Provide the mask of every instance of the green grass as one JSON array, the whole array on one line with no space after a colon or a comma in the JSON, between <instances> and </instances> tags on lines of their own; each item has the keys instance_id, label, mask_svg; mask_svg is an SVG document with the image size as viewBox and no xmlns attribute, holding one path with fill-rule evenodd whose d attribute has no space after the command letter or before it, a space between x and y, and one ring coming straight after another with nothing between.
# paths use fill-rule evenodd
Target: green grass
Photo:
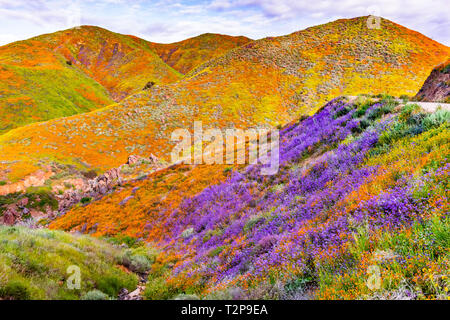
<instances>
[{"instance_id":1,"label":"green grass","mask_svg":"<svg viewBox=\"0 0 450 320\"><path fill-rule=\"evenodd\" d=\"M115 299L122 288L134 290L139 282L136 274L123 271L118 265L124 264L124 257L130 258L131 263L141 271L149 267L152 262L151 257L147 255L148 251L142 248L137 251L127 251L107 242L87 236L72 235L64 232L41 229L29 229L21 227L10 227L0 226L0 299L84 299L96 297ZM70 282L70 277L73 273L67 271L70 266L80 267L81 283L80 289L69 289L67 283Z\"/></svg>"},{"instance_id":2,"label":"green grass","mask_svg":"<svg viewBox=\"0 0 450 320\"><path fill-rule=\"evenodd\" d=\"M445 110L438 110L433 113L424 113L419 106L415 104L406 104L401 111L398 120L395 121L389 130L385 131L380 137L376 147L369 152L370 155L375 155L385 153L389 151L389 146L394 143L394 142L406 137L413 137L432 129L437 128L442 125L447 128L450 123L450 112Z\"/></svg>"},{"instance_id":3,"label":"green grass","mask_svg":"<svg viewBox=\"0 0 450 320\"><path fill-rule=\"evenodd\" d=\"M44 121L56 118L65 117L94 110L101 107L114 103L105 89L99 84L75 68L65 65L64 71L48 69L44 70L37 70L32 68L13 66L3 66L22 79L26 79L26 84L14 92L8 93L8 87L3 87L0 83L0 91L7 92L0 99L1 114L0 115L0 134L5 133L14 128L38 121ZM93 101L82 93L86 88L97 101ZM6 99L32 99L30 100L22 100L18 103L8 103ZM31 101L33 105L28 105L21 101Z\"/></svg>"}]
</instances>

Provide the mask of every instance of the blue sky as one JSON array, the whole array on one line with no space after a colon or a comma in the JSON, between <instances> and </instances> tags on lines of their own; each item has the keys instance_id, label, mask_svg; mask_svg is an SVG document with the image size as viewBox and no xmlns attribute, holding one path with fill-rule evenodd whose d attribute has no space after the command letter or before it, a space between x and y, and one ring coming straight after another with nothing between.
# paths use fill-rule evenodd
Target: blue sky
<instances>
[{"instance_id":1,"label":"blue sky","mask_svg":"<svg viewBox=\"0 0 450 320\"><path fill-rule=\"evenodd\" d=\"M0 45L42 34L86 24L100 26L116 32L135 35L151 41L166 43L178 41L207 32L235 35L244 35L254 39L287 34L310 26L328 22L340 18L347 18L372 14L381 16L420 32L446 45L450 45L450 7L447 0L430 0L426 1L408 0L343 0L339 1L321 0L198 0L150 0L71 0L67 1L49 0L0 0Z\"/></svg>"}]
</instances>

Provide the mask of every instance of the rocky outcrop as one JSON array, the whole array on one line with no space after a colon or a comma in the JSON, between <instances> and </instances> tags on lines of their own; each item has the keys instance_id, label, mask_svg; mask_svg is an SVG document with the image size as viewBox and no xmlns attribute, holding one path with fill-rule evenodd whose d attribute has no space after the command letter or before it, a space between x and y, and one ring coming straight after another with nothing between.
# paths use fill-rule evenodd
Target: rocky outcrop
<instances>
[{"instance_id":1,"label":"rocky outcrop","mask_svg":"<svg viewBox=\"0 0 450 320\"><path fill-rule=\"evenodd\" d=\"M435 68L431 73L424 83L422 87L415 97L414 96L415 100L429 102L441 102L450 103L450 59L444 63Z\"/></svg>"},{"instance_id":2,"label":"rocky outcrop","mask_svg":"<svg viewBox=\"0 0 450 320\"><path fill-rule=\"evenodd\" d=\"M9 205L1 218L3 221L0 220L0 223L7 225L12 225L16 223L21 217L21 215L18 210L16 205Z\"/></svg>"},{"instance_id":3,"label":"rocky outcrop","mask_svg":"<svg viewBox=\"0 0 450 320\"><path fill-rule=\"evenodd\" d=\"M129 179L137 175L132 172L135 166L138 170L147 170L144 172L152 172L164 167L157 157L152 154L148 157L143 157L135 155L130 155L126 164L122 165L117 168L113 168L96 177L94 172L85 173L75 178L66 179L58 182L58 184L52 187L51 196L58 201L57 211L53 211L48 205L42 208L38 208L33 204L28 206L28 201L27 194L19 192L25 192L27 187L32 186L42 186L46 181L52 177L54 173L49 168L48 172L40 171L31 176L18 184L4 186L0 187L0 197L3 191L7 197L13 196L12 204L4 205L0 208L0 224L13 225L25 220L31 216L35 220L46 218L51 219L57 215L63 214L76 204L87 204L94 200L97 200L110 193L116 188L124 183L125 176ZM121 205L124 205L135 196L130 196L122 201ZM131 174L128 175L123 173L124 169L130 170L131 166ZM65 185L72 185L70 189L66 189ZM39 202L39 198L32 200Z\"/></svg>"},{"instance_id":4,"label":"rocky outcrop","mask_svg":"<svg viewBox=\"0 0 450 320\"><path fill-rule=\"evenodd\" d=\"M96 200L113 191L114 188L123 184L124 180L121 174L123 166L111 169L96 178L88 180L80 190L70 190L65 192L59 199L59 209L60 213L64 213L74 205L78 203L83 199ZM157 157L152 154L148 157L143 157L135 155L129 155L126 165L131 166L138 165L144 163L150 165L155 170L164 167ZM123 205L131 199L124 199Z\"/></svg>"},{"instance_id":5,"label":"rocky outcrop","mask_svg":"<svg viewBox=\"0 0 450 320\"><path fill-rule=\"evenodd\" d=\"M23 222L26 218L31 217L37 220L42 217L53 217L54 213L48 205L43 210L46 212L42 212L36 209L29 205L30 200L26 197L21 198L15 203L9 204L2 207L1 208L3 212L0 216L0 224L9 225L14 225Z\"/></svg>"},{"instance_id":6,"label":"rocky outcrop","mask_svg":"<svg viewBox=\"0 0 450 320\"><path fill-rule=\"evenodd\" d=\"M103 174L93 179L87 181L85 185L82 190L70 190L66 192L60 197L59 202L59 211L64 212L74 205L80 202L83 198L98 199L112 191L115 187L122 184L123 180L120 173L120 168L114 168L109 170Z\"/></svg>"},{"instance_id":7,"label":"rocky outcrop","mask_svg":"<svg viewBox=\"0 0 450 320\"><path fill-rule=\"evenodd\" d=\"M130 155L126 164L129 165L134 165L143 163L147 163L154 166L159 167L161 166L161 162L159 160L155 155L151 154L148 158L143 157L134 155Z\"/></svg>"}]
</instances>

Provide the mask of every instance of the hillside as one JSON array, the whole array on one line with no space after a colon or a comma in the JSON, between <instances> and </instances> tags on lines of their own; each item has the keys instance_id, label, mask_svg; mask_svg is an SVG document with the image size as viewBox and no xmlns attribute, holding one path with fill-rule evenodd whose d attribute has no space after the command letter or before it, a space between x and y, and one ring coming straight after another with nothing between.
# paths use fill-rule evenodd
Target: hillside
<instances>
[{"instance_id":1,"label":"hillside","mask_svg":"<svg viewBox=\"0 0 450 320\"><path fill-rule=\"evenodd\" d=\"M354 19L341 20L310 28L282 37L262 39L232 50L220 57L209 61L192 71L180 81L140 92L123 100L119 103L90 113L31 125L13 130L0 137L0 179L7 183L16 181L38 170L58 172L71 165L84 171L93 170L102 171L122 165L131 153L147 157L152 153L166 162L175 143L170 142L171 133L178 128L191 128L194 120L201 120L204 126L248 128L254 126L274 126L286 123L302 115L314 113L324 101L341 94L355 95L362 92L380 93L385 92L396 96L416 92L434 66L447 58L450 49L420 34L383 19L380 29L367 29L366 16Z\"/></svg>"},{"instance_id":2,"label":"hillside","mask_svg":"<svg viewBox=\"0 0 450 320\"><path fill-rule=\"evenodd\" d=\"M434 69L424 83L422 87L415 97L418 101L433 102L441 102L450 103L450 59L441 64Z\"/></svg>"},{"instance_id":3,"label":"hillside","mask_svg":"<svg viewBox=\"0 0 450 320\"><path fill-rule=\"evenodd\" d=\"M390 97L381 98L362 96L356 99L338 98L327 103L316 115L291 123L280 130L280 170L275 176L260 176L260 165L234 168L229 166L177 166L154 173L140 181L130 183L99 201L76 207L52 223L50 228L70 231L83 230L97 236L130 236L157 245L161 252L153 266L145 294L148 299L168 299L180 294L195 294L201 297L216 299L303 299L307 298L332 299L447 299L447 279L450 246L449 197L450 112L442 109L429 114L413 104L401 105ZM374 271L383 280L373 288L367 285L367 279Z\"/></svg>"},{"instance_id":4,"label":"hillside","mask_svg":"<svg viewBox=\"0 0 450 320\"><path fill-rule=\"evenodd\" d=\"M139 277L135 272L145 272L151 264L153 257L152 251L143 247L136 249L127 249L88 236L72 235L58 231L31 229L24 227L10 227L0 226L0 300L76 300L80 299L93 300L102 300L117 299L121 289L135 290L139 281ZM80 273L79 288L68 286L77 284L74 277L78 266Z\"/></svg>"},{"instance_id":5,"label":"hillside","mask_svg":"<svg viewBox=\"0 0 450 320\"><path fill-rule=\"evenodd\" d=\"M68 116L75 114L91 111L113 103L113 101L105 88L78 69L68 65L64 57L55 53L42 42L32 40L25 42L20 42L0 47L0 135L10 130L30 123Z\"/></svg>"},{"instance_id":6,"label":"hillside","mask_svg":"<svg viewBox=\"0 0 450 320\"><path fill-rule=\"evenodd\" d=\"M0 134L14 128L34 122L64 117L97 109L108 105L144 88L148 82L165 83L176 81L180 76L177 72L165 64L149 47L147 42L139 38L117 34L97 27L85 26L41 36L0 47Z\"/></svg>"},{"instance_id":7,"label":"hillside","mask_svg":"<svg viewBox=\"0 0 450 320\"><path fill-rule=\"evenodd\" d=\"M167 44L151 43L152 48L161 58L165 62L176 70L183 74L186 74L194 68L207 61L222 55L233 48L241 46L253 40L242 36L236 37L225 35L207 33L175 43Z\"/></svg>"}]
</instances>

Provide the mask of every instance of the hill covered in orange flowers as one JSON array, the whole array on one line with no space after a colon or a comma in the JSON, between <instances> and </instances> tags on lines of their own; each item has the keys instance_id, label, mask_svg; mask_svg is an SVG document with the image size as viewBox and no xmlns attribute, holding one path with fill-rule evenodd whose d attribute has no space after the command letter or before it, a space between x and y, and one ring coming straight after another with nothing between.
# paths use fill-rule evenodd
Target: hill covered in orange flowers
<instances>
[{"instance_id":1,"label":"hill covered in orange flowers","mask_svg":"<svg viewBox=\"0 0 450 320\"><path fill-rule=\"evenodd\" d=\"M201 64L209 60L217 57L236 47L243 45L253 40L246 37L240 36L235 37L226 35L207 33L178 42L169 44L152 43L151 46L155 51L165 62L176 70L183 74L185 74Z\"/></svg>"},{"instance_id":2,"label":"hill covered in orange flowers","mask_svg":"<svg viewBox=\"0 0 450 320\"><path fill-rule=\"evenodd\" d=\"M366 16L352 19L339 20L284 36L253 41L234 49L197 67L178 81L139 92L115 104L93 112L31 125L13 130L0 137L0 179L6 181L18 180L39 169L54 165L74 166L81 170L93 170L102 171L124 164L130 154L148 156L152 153L166 162L175 143L169 142L173 130L181 127L190 129L194 119L203 121L204 127L213 126L221 128L232 126L243 128L255 126L273 126L286 123L305 114L313 114L325 101L342 94L355 95L368 92L373 94L384 93L396 96L416 93L435 65L445 60L450 53L449 48L413 31L385 19L381 20L381 29L369 29Z\"/></svg>"},{"instance_id":3,"label":"hill covered in orange flowers","mask_svg":"<svg viewBox=\"0 0 450 320\"><path fill-rule=\"evenodd\" d=\"M81 27L40 36L0 47L0 133L29 123L63 117L94 110L109 105L143 89L148 82L165 83L177 81L181 75L166 64L154 53L147 42L138 38L114 33L98 27L83 26Z\"/></svg>"}]
</instances>

